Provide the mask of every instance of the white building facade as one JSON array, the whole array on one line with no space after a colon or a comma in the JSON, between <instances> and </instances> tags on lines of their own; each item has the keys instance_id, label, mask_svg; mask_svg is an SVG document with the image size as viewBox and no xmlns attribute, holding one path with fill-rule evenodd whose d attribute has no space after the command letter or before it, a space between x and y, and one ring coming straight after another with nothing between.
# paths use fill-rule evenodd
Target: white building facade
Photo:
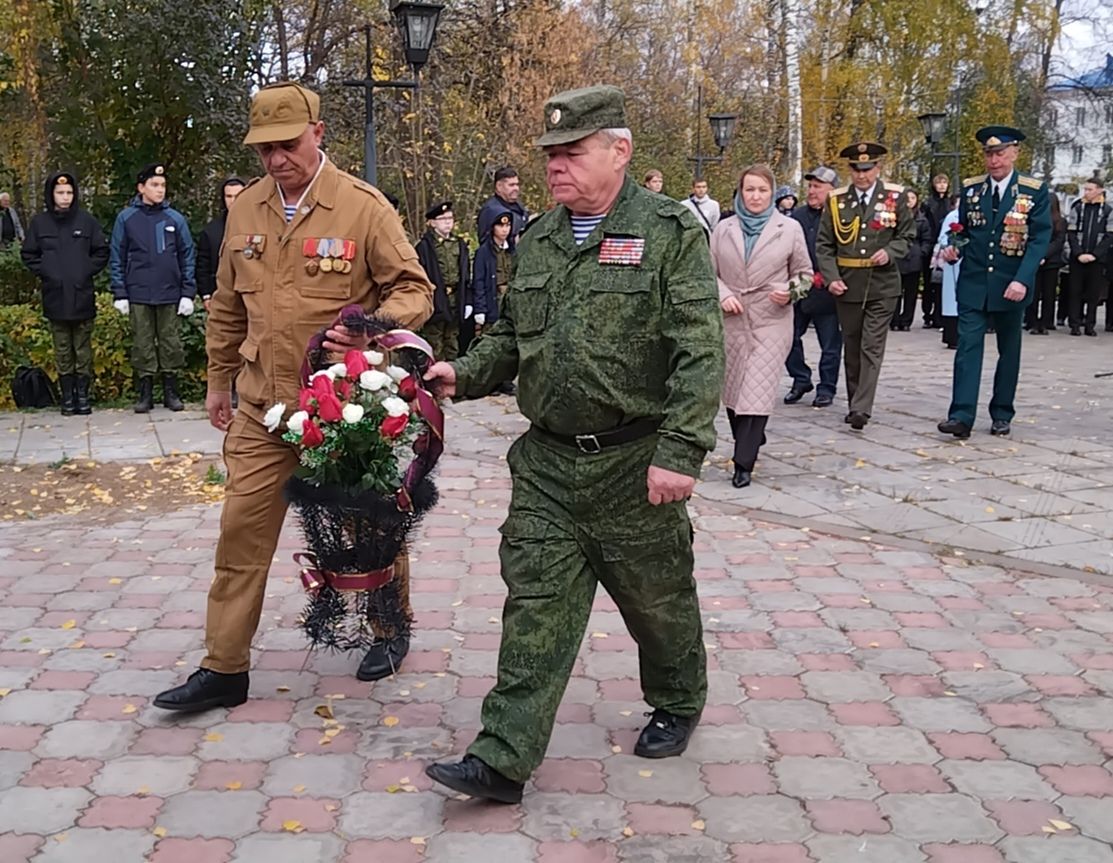
<instances>
[{"instance_id":1,"label":"white building facade","mask_svg":"<svg viewBox=\"0 0 1113 863\"><path fill-rule=\"evenodd\" d=\"M1047 91L1047 124L1051 132L1047 157L1050 181L1053 187L1080 183L1096 174L1113 182L1113 73L1113 54L1107 54L1104 67L1089 71L1075 79L1053 85Z\"/></svg>"}]
</instances>

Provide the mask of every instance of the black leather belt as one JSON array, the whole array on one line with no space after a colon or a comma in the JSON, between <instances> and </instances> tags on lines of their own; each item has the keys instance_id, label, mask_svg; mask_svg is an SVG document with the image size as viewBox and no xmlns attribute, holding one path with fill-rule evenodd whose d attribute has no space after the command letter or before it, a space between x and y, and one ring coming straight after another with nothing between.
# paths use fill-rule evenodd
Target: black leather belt
<instances>
[{"instance_id":1,"label":"black leather belt","mask_svg":"<svg viewBox=\"0 0 1113 863\"><path fill-rule=\"evenodd\" d=\"M651 419L642 419L614 430L592 434L570 435L563 435L550 432L536 425L532 425L531 429L543 438L568 446L573 447L586 454L597 454L605 449L639 440L656 432L660 424L659 420Z\"/></svg>"}]
</instances>

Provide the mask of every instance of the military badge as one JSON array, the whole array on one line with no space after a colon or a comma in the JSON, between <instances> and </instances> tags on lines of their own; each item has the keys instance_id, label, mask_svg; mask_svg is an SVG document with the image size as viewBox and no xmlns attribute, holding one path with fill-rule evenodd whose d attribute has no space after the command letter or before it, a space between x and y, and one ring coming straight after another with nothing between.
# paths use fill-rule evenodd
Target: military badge
<instances>
[{"instance_id":1,"label":"military badge","mask_svg":"<svg viewBox=\"0 0 1113 863\"><path fill-rule=\"evenodd\" d=\"M608 237L604 238L600 246L598 261L600 265L640 266L645 246L645 238L623 237Z\"/></svg>"},{"instance_id":2,"label":"military badge","mask_svg":"<svg viewBox=\"0 0 1113 863\"><path fill-rule=\"evenodd\" d=\"M555 126L559 124L562 117L562 111L558 108L554 108L551 112L549 118L551 125Z\"/></svg>"}]
</instances>

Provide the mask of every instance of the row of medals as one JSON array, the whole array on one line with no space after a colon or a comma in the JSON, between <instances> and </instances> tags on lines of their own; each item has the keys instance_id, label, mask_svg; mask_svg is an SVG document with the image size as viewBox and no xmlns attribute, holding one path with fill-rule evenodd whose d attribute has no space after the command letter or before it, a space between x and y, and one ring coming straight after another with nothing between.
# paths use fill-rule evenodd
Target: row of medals
<instances>
[{"instance_id":1,"label":"row of medals","mask_svg":"<svg viewBox=\"0 0 1113 863\"><path fill-rule=\"evenodd\" d=\"M320 272L328 273L334 272L345 274L352 272L352 262L343 257L344 249L343 241L335 240L329 243L329 255L311 259L306 262L305 267L308 274L312 276ZM250 259L261 257L263 251L265 239L264 235L250 235L246 244L242 251L245 258Z\"/></svg>"},{"instance_id":2,"label":"row of medals","mask_svg":"<svg viewBox=\"0 0 1113 863\"><path fill-rule=\"evenodd\" d=\"M1020 202L1019 196L1014 205L1014 209L1007 213L1004 218L1003 231L998 244L999 251L1006 256L1022 256L1026 248L1028 230L1026 210L1020 210L1017 206ZM968 222L975 227L981 227L987 225L987 220L980 206L981 195L976 193L968 197Z\"/></svg>"}]
</instances>

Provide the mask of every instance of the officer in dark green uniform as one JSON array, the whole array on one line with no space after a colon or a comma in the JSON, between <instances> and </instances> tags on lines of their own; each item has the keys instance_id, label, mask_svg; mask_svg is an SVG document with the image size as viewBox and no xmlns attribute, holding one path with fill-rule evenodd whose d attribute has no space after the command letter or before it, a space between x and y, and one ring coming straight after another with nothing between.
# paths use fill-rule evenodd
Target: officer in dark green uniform
<instances>
[{"instance_id":1,"label":"officer in dark green uniform","mask_svg":"<svg viewBox=\"0 0 1113 863\"><path fill-rule=\"evenodd\" d=\"M897 262L904 257L917 232L914 216L908 209L903 186L879 181L879 159L888 152L880 143L860 142L842 149L840 157L848 159L853 184L834 189L829 196L819 225L816 243L816 261L830 293L836 297L836 307L844 341L844 361L849 408L845 421L855 430L862 430L870 418L893 311L902 288Z\"/></svg>"},{"instance_id":2,"label":"officer in dark green uniform","mask_svg":"<svg viewBox=\"0 0 1113 863\"><path fill-rule=\"evenodd\" d=\"M545 105L545 133L536 143L546 151L548 186L557 204L522 236L500 319L463 360L435 365L427 375L441 394L481 395L517 373L519 405L532 424L507 455L514 488L500 548L502 576L508 587L497 683L483 704L483 730L461 763L431 765L426 772L435 780L464 793L507 802L520 800L523 784L542 761L557 710L582 640L598 582L613 596L638 646L644 697L654 710L634 752L653 759L682 753L706 702L706 661L693 569L692 531L685 503L715 438L714 426L723 378L723 334L716 282L703 232L688 209L644 189L625 173L632 151L621 89L598 86L558 94Z\"/></svg>"},{"instance_id":3,"label":"officer in dark green uniform","mask_svg":"<svg viewBox=\"0 0 1113 863\"><path fill-rule=\"evenodd\" d=\"M958 321L958 347L954 364L952 400L946 420L938 425L939 432L968 439L975 420L987 327L995 329L999 356L989 408L992 435L1009 435L1019 372L1024 310L1033 299L1036 274L1048 248L1052 231L1048 185L1014 169L1024 133L1007 126L986 126L975 134L983 148L987 172L963 181L958 221L963 227L942 253L949 262L961 260L957 285Z\"/></svg>"}]
</instances>

